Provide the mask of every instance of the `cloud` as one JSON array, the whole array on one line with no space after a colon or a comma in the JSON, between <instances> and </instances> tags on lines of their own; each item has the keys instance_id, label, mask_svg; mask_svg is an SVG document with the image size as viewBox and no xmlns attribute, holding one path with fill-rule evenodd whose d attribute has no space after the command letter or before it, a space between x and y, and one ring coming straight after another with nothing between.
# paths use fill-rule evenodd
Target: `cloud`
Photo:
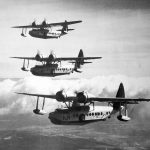
<instances>
[{"instance_id":1,"label":"cloud","mask_svg":"<svg viewBox=\"0 0 150 150\"><path fill-rule=\"evenodd\" d=\"M35 109L36 102L36 98L27 96L19 95L18 95L13 92L25 92L29 93L50 94L54 94L58 91L64 89L67 95L73 95L75 91L86 91L91 95L101 97L115 97L120 82L123 82L125 89L126 93L126 97L135 97L150 98L150 78L148 77L141 77L137 78L129 77L121 75L114 75L112 76L98 76L88 79L83 79L85 78L79 79L61 80L57 80L49 78L33 77L27 77L23 79L16 80L16 81L9 79L7 79L0 81L0 116L4 115L15 114L13 115L21 114L32 113L32 110ZM138 105L136 105L135 113L139 115L138 117L145 118L150 118L150 104L146 102ZM53 111L56 108L61 104L56 101L57 100L47 99L46 100L45 110L49 112ZM42 100L40 104L41 106L42 104Z\"/></svg>"}]
</instances>

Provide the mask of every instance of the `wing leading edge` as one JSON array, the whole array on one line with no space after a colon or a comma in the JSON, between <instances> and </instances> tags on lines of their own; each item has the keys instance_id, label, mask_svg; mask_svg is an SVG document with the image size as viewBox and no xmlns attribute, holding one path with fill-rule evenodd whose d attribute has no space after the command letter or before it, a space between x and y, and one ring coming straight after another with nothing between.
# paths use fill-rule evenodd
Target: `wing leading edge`
<instances>
[{"instance_id":1,"label":"wing leading edge","mask_svg":"<svg viewBox=\"0 0 150 150\"><path fill-rule=\"evenodd\" d=\"M58 58L55 58L55 61L69 61L73 60L77 61L80 60L78 61L82 60L95 59L101 59L103 57L62 57Z\"/></svg>"},{"instance_id":2,"label":"wing leading edge","mask_svg":"<svg viewBox=\"0 0 150 150\"><path fill-rule=\"evenodd\" d=\"M149 102L150 100L150 99L138 98L98 98L92 97L94 98L88 98L90 102L91 101L104 102L113 102L111 103L118 102L129 103L144 102Z\"/></svg>"},{"instance_id":3,"label":"wing leading edge","mask_svg":"<svg viewBox=\"0 0 150 150\"><path fill-rule=\"evenodd\" d=\"M39 28L46 27L44 28L48 27L59 26L69 25L83 22L80 20L76 21L67 21L63 22L53 23L45 24L44 26L41 24L33 25L19 26L15 26L11 28Z\"/></svg>"}]
</instances>

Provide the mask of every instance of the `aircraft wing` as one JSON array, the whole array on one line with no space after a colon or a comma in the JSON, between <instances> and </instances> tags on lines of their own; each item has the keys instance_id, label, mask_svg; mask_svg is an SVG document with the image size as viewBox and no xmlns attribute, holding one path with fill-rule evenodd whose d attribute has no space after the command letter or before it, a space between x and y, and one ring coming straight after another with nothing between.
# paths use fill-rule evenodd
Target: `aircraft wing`
<instances>
[{"instance_id":1,"label":"aircraft wing","mask_svg":"<svg viewBox=\"0 0 150 150\"><path fill-rule=\"evenodd\" d=\"M21 59L32 60L36 60L36 58L34 57L9 57L12 58Z\"/></svg>"},{"instance_id":2,"label":"aircraft wing","mask_svg":"<svg viewBox=\"0 0 150 150\"><path fill-rule=\"evenodd\" d=\"M30 57L9 57L12 58L21 59L28 60L32 60L41 61L39 62L46 61L44 62L48 61L48 58L47 57L43 58L42 56L42 58Z\"/></svg>"},{"instance_id":3,"label":"aircraft wing","mask_svg":"<svg viewBox=\"0 0 150 150\"><path fill-rule=\"evenodd\" d=\"M15 26L11 28L36 28L47 27L58 26L69 25L79 23L83 21L79 20L77 21L67 21L63 22L53 23L46 24L43 26L42 24L38 24L33 26L33 25L19 26Z\"/></svg>"},{"instance_id":4,"label":"aircraft wing","mask_svg":"<svg viewBox=\"0 0 150 150\"><path fill-rule=\"evenodd\" d=\"M16 92L17 94L26 95L40 97L47 98L56 99L56 95L50 95L40 94L36 94L24 93L20 93Z\"/></svg>"},{"instance_id":5,"label":"aircraft wing","mask_svg":"<svg viewBox=\"0 0 150 150\"><path fill-rule=\"evenodd\" d=\"M59 58L55 58L55 61L72 61L70 60L78 61L83 60L96 59L101 59L103 57L61 57Z\"/></svg>"},{"instance_id":6,"label":"aircraft wing","mask_svg":"<svg viewBox=\"0 0 150 150\"><path fill-rule=\"evenodd\" d=\"M56 95L50 95L40 94L36 94L24 93L20 93L16 92L16 94L26 95L31 96L41 97L45 98L56 99ZM65 101L73 101L77 99L76 97L72 96L73 97L69 96L71 97L66 97Z\"/></svg>"},{"instance_id":7,"label":"aircraft wing","mask_svg":"<svg viewBox=\"0 0 150 150\"><path fill-rule=\"evenodd\" d=\"M83 21L79 20L77 21L68 21L56 23L52 23L46 25L49 27L54 26L58 26L69 25L79 23Z\"/></svg>"},{"instance_id":8,"label":"aircraft wing","mask_svg":"<svg viewBox=\"0 0 150 150\"><path fill-rule=\"evenodd\" d=\"M88 98L89 101L93 101L104 102L112 102L112 103L116 102L120 102L125 103L125 102L130 104L134 104L140 102L149 102L150 100L150 99L138 98L98 98L92 97L94 98Z\"/></svg>"},{"instance_id":9,"label":"aircraft wing","mask_svg":"<svg viewBox=\"0 0 150 150\"><path fill-rule=\"evenodd\" d=\"M34 26L30 25L27 25L25 26L14 26L11 28L40 28L38 27L39 25Z\"/></svg>"}]
</instances>

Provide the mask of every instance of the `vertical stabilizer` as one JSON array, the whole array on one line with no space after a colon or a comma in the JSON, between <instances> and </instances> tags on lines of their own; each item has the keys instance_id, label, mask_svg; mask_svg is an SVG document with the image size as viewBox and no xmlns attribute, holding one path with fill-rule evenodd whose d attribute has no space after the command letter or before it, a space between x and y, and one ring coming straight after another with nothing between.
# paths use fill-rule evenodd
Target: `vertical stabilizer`
<instances>
[{"instance_id":1,"label":"vertical stabilizer","mask_svg":"<svg viewBox=\"0 0 150 150\"><path fill-rule=\"evenodd\" d=\"M78 55L78 57L84 57L83 50L81 48Z\"/></svg>"},{"instance_id":2,"label":"vertical stabilizer","mask_svg":"<svg viewBox=\"0 0 150 150\"><path fill-rule=\"evenodd\" d=\"M123 83L120 83L116 96L116 98L125 98L125 93ZM115 112L119 111L121 106L121 103L119 102L114 102L113 104L113 108Z\"/></svg>"},{"instance_id":3,"label":"vertical stabilizer","mask_svg":"<svg viewBox=\"0 0 150 150\"><path fill-rule=\"evenodd\" d=\"M76 61L77 65L77 68L80 68L82 64L83 66L84 62L83 56L84 58L83 50L81 48L78 55L78 60Z\"/></svg>"},{"instance_id":4,"label":"vertical stabilizer","mask_svg":"<svg viewBox=\"0 0 150 150\"><path fill-rule=\"evenodd\" d=\"M125 93L123 83L120 83L119 88L117 92L116 97L121 98L125 98Z\"/></svg>"}]
</instances>

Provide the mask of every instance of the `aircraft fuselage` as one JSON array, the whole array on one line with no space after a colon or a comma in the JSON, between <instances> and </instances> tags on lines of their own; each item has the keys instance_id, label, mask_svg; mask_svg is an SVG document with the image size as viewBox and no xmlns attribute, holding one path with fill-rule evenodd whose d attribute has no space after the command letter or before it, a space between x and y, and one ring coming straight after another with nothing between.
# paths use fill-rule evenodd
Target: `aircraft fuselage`
<instances>
[{"instance_id":1,"label":"aircraft fuselage","mask_svg":"<svg viewBox=\"0 0 150 150\"><path fill-rule=\"evenodd\" d=\"M110 106L93 106L95 107L89 106L78 106L74 107L60 109L57 109L53 112L49 113L49 119L50 119L52 123L56 124L67 125L73 125L77 124L81 125L82 124L86 124L91 122L102 121L106 120L111 114L113 110L114 109Z\"/></svg>"},{"instance_id":2,"label":"aircraft fuselage","mask_svg":"<svg viewBox=\"0 0 150 150\"><path fill-rule=\"evenodd\" d=\"M29 31L29 35L33 37L45 39L56 38L58 38L63 35L68 34L66 33L58 33L57 31L57 33L49 31L48 29L33 29Z\"/></svg>"},{"instance_id":3,"label":"aircraft fuselage","mask_svg":"<svg viewBox=\"0 0 150 150\"><path fill-rule=\"evenodd\" d=\"M58 64L52 64L50 65L36 65L36 66L31 68L31 70L30 70L33 75L40 76L44 76L53 77L63 75L69 74L73 73L74 69L72 66L72 68L70 67L59 67Z\"/></svg>"}]
</instances>

